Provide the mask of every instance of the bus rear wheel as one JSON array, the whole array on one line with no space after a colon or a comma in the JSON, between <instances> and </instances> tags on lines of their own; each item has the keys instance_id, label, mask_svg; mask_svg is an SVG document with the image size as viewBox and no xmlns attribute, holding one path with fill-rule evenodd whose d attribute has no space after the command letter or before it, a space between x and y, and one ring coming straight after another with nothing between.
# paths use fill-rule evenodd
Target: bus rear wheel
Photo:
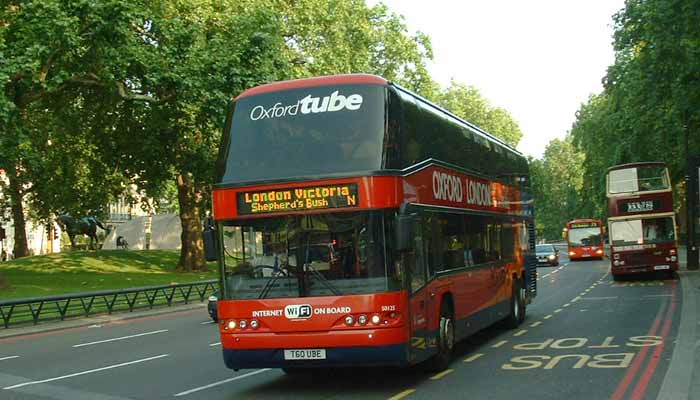
<instances>
[{"instance_id":1,"label":"bus rear wheel","mask_svg":"<svg viewBox=\"0 0 700 400\"><path fill-rule=\"evenodd\" d=\"M510 304L510 311L508 316L506 317L505 322L506 327L513 329L517 328L525 319L526 306L525 303L525 290L520 279L514 278L512 288L512 294Z\"/></svg>"},{"instance_id":2,"label":"bus rear wheel","mask_svg":"<svg viewBox=\"0 0 700 400\"><path fill-rule=\"evenodd\" d=\"M429 360L428 368L430 371L439 372L447 369L451 360L453 350L455 342L454 322L451 310L447 303L443 301L441 306L438 342L438 353Z\"/></svg>"}]
</instances>

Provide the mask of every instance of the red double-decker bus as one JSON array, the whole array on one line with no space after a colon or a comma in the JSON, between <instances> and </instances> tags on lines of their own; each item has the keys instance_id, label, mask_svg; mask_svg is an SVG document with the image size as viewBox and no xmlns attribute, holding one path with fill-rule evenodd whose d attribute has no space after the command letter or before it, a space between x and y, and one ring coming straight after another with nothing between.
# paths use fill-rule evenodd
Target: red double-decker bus
<instances>
[{"instance_id":1,"label":"red double-decker bus","mask_svg":"<svg viewBox=\"0 0 700 400\"><path fill-rule=\"evenodd\" d=\"M445 369L455 342L501 319L515 328L524 318L527 303L535 295L533 213L528 189L528 163L520 153L480 129L399 86L374 75L342 75L273 83L250 89L236 98L229 113L218 164L218 182L212 194L221 282L218 317L225 364L232 369L274 367L290 371L329 366L404 366L428 360L434 369Z\"/></svg>"},{"instance_id":2,"label":"red double-decker bus","mask_svg":"<svg viewBox=\"0 0 700 400\"><path fill-rule=\"evenodd\" d=\"M641 163L619 165L609 168L607 174L608 224L609 237L611 248L611 272L614 278L624 274L660 271L665 271L671 274L678 269L676 223L673 208L672 188L667 168L663 162L645 162Z\"/></svg>"},{"instance_id":3,"label":"red double-decker bus","mask_svg":"<svg viewBox=\"0 0 700 400\"><path fill-rule=\"evenodd\" d=\"M566 228L566 234L568 253L570 260L592 259L593 258L602 259L604 255L603 224L602 221L594 219L576 219L567 223Z\"/></svg>"}]
</instances>

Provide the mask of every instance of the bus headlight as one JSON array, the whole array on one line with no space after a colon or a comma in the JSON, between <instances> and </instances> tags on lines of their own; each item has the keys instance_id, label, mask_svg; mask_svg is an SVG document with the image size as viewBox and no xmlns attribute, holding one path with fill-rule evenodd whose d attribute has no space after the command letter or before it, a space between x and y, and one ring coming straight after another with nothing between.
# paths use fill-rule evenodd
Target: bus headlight
<instances>
[{"instance_id":1,"label":"bus headlight","mask_svg":"<svg viewBox=\"0 0 700 400\"><path fill-rule=\"evenodd\" d=\"M601 255L603 254L603 250L602 249L598 249L597 251L596 249L596 254Z\"/></svg>"},{"instance_id":2,"label":"bus headlight","mask_svg":"<svg viewBox=\"0 0 700 400\"><path fill-rule=\"evenodd\" d=\"M239 325L241 329L245 329L247 327L247 323L246 320L241 320L239 324Z\"/></svg>"},{"instance_id":3,"label":"bus headlight","mask_svg":"<svg viewBox=\"0 0 700 400\"><path fill-rule=\"evenodd\" d=\"M358 317L358 321L361 325L365 325L367 322L367 316L365 315L361 315Z\"/></svg>"},{"instance_id":4,"label":"bus headlight","mask_svg":"<svg viewBox=\"0 0 700 400\"><path fill-rule=\"evenodd\" d=\"M569 252L569 256L574 256L575 254L575 252L571 251Z\"/></svg>"},{"instance_id":5,"label":"bus headlight","mask_svg":"<svg viewBox=\"0 0 700 400\"><path fill-rule=\"evenodd\" d=\"M677 261L677 257L675 256L671 256L670 258L672 262L676 262Z\"/></svg>"},{"instance_id":6,"label":"bus headlight","mask_svg":"<svg viewBox=\"0 0 700 400\"><path fill-rule=\"evenodd\" d=\"M226 329L231 329L231 330L235 329L237 325L235 320L230 320L225 326Z\"/></svg>"},{"instance_id":7,"label":"bus headlight","mask_svg":"<svg viewBox=\"0 0 700 400\"><path fill-rule=\"evenodd\" d=\"M250 327L253 329L257 329L259 326L259 322L257 320L253 319L250 323Z\"/></svg>"},{"instance_id":8,"label":"bus headlight","mask_svg":"<svg viewBox=\"0 0 700 400\"><path fill-rule=\"evenodd\" d=\"M614 260L613 265L615 266L619 266L620 264L619 260Z\"/></svg>"},{"instance_id":9,"label":"bus headlight","mask_svg":"<svg viewBox=\"0 0 700 400\"><path fill-rule=\"evenodd\" d=\"M676 255L676 249L670 249L669 252L670 255Z\"/></svg>"},{"instance_id":10,"label":"bus headlight","mask_svg":"<svg viewBox=\"0 0 700 400\"><path fill-rule=\"evenodd\" d=\"M371 322L374 324L379 324L381 319L380 320L380 316L376 314L373 314L371 318Z\"/></svg>"},{"instance_id":11,"label":"bus headlight","mask_svg":"<svg viewBox=\"0 0 700 400\"><path fill-rule=\"evenodd\" d=\"M354 324L354 319L352 315L349 315L345 317L345 321L346 325L351 326Z\"/></svg>"}]
</instances>

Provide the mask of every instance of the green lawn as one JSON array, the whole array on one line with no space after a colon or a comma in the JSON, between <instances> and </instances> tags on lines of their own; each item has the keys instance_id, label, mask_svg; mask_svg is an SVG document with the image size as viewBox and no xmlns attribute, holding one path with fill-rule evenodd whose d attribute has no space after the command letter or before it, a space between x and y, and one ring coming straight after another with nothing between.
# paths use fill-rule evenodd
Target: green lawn
<instances>
[{"instance_id":1,"label":"green lawn","mask_svg":"<svg viewBox=\"0 0 700 400\"><path fill-rule=\"evenodd\" d=\"M179 251L157 250L141 251L103 250L101 251L80 251L66 252L49 255L28 257L0 263L0 273L4 278L6 287L0 287L0 299L20 298L116 289L190 282L217 278L216 263L208 263L209 271L198 273L178 273L174 271L179 258Z\"/></svg>"}]
</instances>

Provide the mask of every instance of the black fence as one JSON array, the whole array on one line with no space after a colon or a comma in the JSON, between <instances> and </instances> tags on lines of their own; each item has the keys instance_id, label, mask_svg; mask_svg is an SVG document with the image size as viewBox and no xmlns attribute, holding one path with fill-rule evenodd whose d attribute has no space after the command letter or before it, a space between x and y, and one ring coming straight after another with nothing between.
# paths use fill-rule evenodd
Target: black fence
<instances>
[{"instance_id":1,"label":"black fence","mask_svg":"<svg viewBox=\"0 0 700 400\"><path fill-rule=\"evenodd\" d=\"M36 324L40 321L61 320L77 317L84 317L97 314L111 314L115 312L132 311L141 309L180 304L187 304L194 301L202 302L218 288L218 280L205 280L196 282L115 290L30 298L0 301L0 314L5 328L9 328L11 324Z\"/></svg>"}]
</instances>

